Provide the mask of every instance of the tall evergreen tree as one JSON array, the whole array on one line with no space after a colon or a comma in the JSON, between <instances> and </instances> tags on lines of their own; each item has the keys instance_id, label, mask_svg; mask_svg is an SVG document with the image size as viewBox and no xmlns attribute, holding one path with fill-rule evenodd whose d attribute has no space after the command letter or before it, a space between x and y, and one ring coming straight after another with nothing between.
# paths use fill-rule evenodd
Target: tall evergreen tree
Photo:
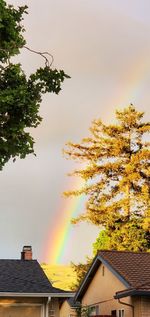
<instances>
[{"instance_id":1,"label":"tall evergreen tree","mask_svg":"<svg viewBox=\"0 0 150 317\"><path fill-rule=\"evenodd\" d=\"M82 140L80 144L68 143L64 151L67 157L85 163L86 167L78 170L74 171L73 175L80 176L84 181L84 185L79 191L65 192L65 196L87 194L86 212L73 220L73 224L79 221L87 221L99 226L103 226L107 231L109 237L111 237L109 248L119 249L142 250L146 250L150 248L150 228L149 224L150 218L150 144L149 139L150 123L143 123L143 117L144 113L138 112L132 104L129 107L121 111L116 111L117 124L107 125L100 120L94 120L90 129L91 136Z\"/></svg>"}]
</instances>

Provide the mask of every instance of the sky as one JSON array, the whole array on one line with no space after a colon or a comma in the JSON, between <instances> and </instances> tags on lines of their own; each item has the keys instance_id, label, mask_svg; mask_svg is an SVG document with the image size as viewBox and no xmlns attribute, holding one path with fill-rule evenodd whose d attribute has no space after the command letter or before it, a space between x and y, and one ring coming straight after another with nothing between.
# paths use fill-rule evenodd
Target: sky
<instances>
[{"instance_id":1,"label":"sky","mask_svg":"<svg viewBox=\"0 0 150 317\"><path fill-rule=\"evenodd\" d=\"M116 109L121 109L132 103L141 111L145 112L145 121L150 120L150 96L149 92L150 82L150 0L25 0L10 0L6 2L16 6L27 4L29 14L25 16L24 23L26 31L25 37L29 48L39 51L47 51L53 55L54 59L53 67L64 69L66 73L70 75L72 79L66 79L58 96L52 94L44 96L40 109L40 113L43 118L42 124L31 132L35 139L35 147L36 157L30 155L25 159L7 163L0 175L0 258L19 258L21 250L23 245L32 245L34 258L38 258L39 262L67 264L72 261L77 263L85 260L85 255L92 255L92 244L95 240L99 231L97 227L83 223L74 226L70 224L70 219L83 211L85 202L83 199L65 199L62 194L66 190L79 188L81 184L80 180L68 177L67 173L71 172L76 167L75 163L65 159L62 154L62 150L68 141L78 142L89 134L88 130L92 120L100 118L106 123L111 123ZM38 67L44 65L42 58L22 48L21 55L16 58L28 74L34 71Z\"/></svg>"}]
</instances>

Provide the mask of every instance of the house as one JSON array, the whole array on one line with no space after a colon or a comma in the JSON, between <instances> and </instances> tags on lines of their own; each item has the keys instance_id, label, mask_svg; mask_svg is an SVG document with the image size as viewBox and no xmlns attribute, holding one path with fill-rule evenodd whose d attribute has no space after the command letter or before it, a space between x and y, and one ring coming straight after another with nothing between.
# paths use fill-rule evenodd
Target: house
<instances>
[{"instance_id":1,"label":"house","mask_svg":"<svg viewBox=\"0 0 150 317\"><path fill-rule=\"evenodd\" d=\"M150 253L143 252L139 253L122 251L100 251L95 258L90 268L77 291L75 297L75 301L80 301L83 310L87 309L90 313L90 315L94 316L141 317L150 317Z\"/></svg>"},{"instance_id":2,"label":"house","mask_svg":"<svg viewBox=\"0 0 150 317\"><path fill-rule=\"evenodd\" d=\"M69 297L71 298L64 299L59 307L60 311L60 313L59 317L72 317L77 316L77 310L75 309L80 308L80 303L74 301L74 297Z\"/></svg>"},{"instance_id":3,"label":"house","mask_svg":"<svg viewBox=\"0 0 150 317\"><path fill-rule=\"evenodd\" d=\"M59 317L59 305L63 298L67 298L73 296L73 294L54 287L52 285L46 276L41 267L37 261L32 259L32 250L31 246L24 246L21 256L21 260L0 260L0 317Z\"/></svg>"}]
</instances>

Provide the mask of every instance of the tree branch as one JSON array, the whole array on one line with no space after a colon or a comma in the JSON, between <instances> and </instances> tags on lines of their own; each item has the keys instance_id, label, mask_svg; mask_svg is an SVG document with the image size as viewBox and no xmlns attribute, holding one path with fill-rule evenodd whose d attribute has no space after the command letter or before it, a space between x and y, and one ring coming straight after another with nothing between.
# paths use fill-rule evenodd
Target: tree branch
<instances>
[{"instance_id":1,"label":"tree branch","mask_svg":"<svg viewBox=\"0 0 150 317\"><path fill-rule=\"evenodd\" d=\"M33 50L26 46L24 46L22 47L28 50L33 53L37 54L41 56L45 59L45 66L51 67L53 63L54 59L52 55L50 53L46 52L40 52ZM49 55L51 58L51 64L48 59L45 55Z\"/></svg>"}]
</instances>

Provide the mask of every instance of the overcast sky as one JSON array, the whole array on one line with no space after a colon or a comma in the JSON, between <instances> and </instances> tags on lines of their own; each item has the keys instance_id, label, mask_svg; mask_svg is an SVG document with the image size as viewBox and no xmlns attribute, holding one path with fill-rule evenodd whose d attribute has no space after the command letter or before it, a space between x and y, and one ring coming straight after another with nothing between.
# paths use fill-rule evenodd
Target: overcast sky
<instances>
[{"instance_id":1,"label":"overcast sky","mask_svg":"<svg viewBox=\"0 0 150 317\"><path fill-rule=\"evenodd\" d=\"M150 82L150 0L30 0L26 1L20 0L10 0L6 1L15 5L27 4L29 13L25 18L24 23L26 30L25 37L30 48L39 51L49 51L54 57L54 67L63 69L72 77L64 82L62 92L58 95L45 95L40 110L43 119L42 124L33 132L36 142L35 149L38 157L30 156L23 160L18 160L14 163L10 162L6 165L0 176L1 205L0 222L0 258L19 258L22 245L30 243L33 247L34 257L43 262L51 261L48 256L50 249L57 248L54 244L54 233L58 234L57 230L59 222L64 215L68 204L62 197L62 192L73 187L75 182L66 176L76 165L72 162L64 159L62 155L62 149L67 141L79 141L88 134L88 129L93 119L100 118L106 122L111 122L116 108L123 108L132 102L140 110L145 112L145 120L150 120L150 96L149 92ZM96 238L98 231L96 227L81 224L76 227L70 227L64 250L60 260L61 263L68 263L72 261L82 261L86 255L91 253L91 244ZM36 67L44 65L42 59L23 49L21 55L17 58L22 64L27 73L34 71ZM83 210L83 203L77 211Z\"/></svg>"}]
</instances>

